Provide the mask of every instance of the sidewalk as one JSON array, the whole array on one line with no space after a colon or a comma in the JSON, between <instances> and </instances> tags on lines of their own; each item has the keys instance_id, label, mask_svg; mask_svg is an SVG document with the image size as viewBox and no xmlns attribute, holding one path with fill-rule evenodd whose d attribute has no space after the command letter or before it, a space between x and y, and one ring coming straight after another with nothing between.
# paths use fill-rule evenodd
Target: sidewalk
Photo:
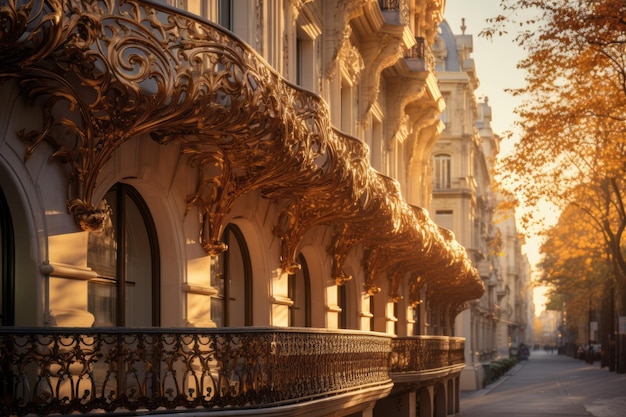
<instances>
[{"instance_id":1,"label":"sidewalk","mask_svg":"<svg viewBox=\"0 0 626 417\"><path fill-rule=\"evenodd\" d=\"M543 416L550 417L573 417L582 416L605 417L626 417L626 374L617 374L599 366L599 361L592 365L570 357L538 351L533 351L529 360L518 364L502 378L481 390L461 392L460 417L494 417L498 416L515 417Z\"/></svg>"}]
</instances>

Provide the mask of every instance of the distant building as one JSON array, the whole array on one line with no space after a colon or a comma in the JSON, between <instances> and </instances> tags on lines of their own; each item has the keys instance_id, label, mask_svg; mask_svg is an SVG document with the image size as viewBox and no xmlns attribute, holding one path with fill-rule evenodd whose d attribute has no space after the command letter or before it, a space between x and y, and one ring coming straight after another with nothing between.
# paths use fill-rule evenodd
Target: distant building
<instances>
[{"instance_id":1,"label":"distant building","mask_svg":"<svg viewBox=\"0 0 626 417\"><path fill-rule=\"evenodd\" d=\"M530 274L526 259L521 252L521 241L516 231L514 214L503 223L499 223L495 213L499 198L494 188L492 169L499 150L500 139L491 130L491 109L487 99L479 103L474 94L479 84L473 57L473 42L471 34L454 35L448 22L440 23L440 33L436 36L433 48L440 89L447 106L440 117L446 127L431 152L432 176L432 192L431 215L439 225L453 231L457 239L466 249L470 258L478 270L486 288L484 296L469 303L470 307L458 316L455 325L455 333L466 338L466 366L461 377L461 389L481 389L484 381L483 364L501 356L508 356L509 347L529 342L531 302Z\"/></svg>"}]
</instances>

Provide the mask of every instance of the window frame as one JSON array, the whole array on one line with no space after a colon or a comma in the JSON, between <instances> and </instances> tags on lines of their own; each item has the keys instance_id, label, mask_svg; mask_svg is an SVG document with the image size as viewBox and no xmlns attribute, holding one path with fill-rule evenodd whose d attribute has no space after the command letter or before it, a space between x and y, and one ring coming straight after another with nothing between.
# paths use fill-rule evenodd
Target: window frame
<instances>
[{"instance_id":1,"label":"window frame","mask_svg":"<svg viewBox=\"0 0 626 417\"><path fill-rule=\"evenodd\" d=\"M304 307L304 327L311 327L311 307L310 284L310 272L305 257L300 253L297 258L298 263L301 265L301 270L293 274L288 274L288 296L293 303L289 307L289 325L291 328L296 320L296 309ZM301 306L300 301L297 296L298 292L298 284L304 285L304 300ZM297 280L298 274L302 274L302 281Z\"/></svg>"},{"instance_id":2,"label":"window frame","mask_svg":"<svg viewBox=\"0 0 626 417\"><path fill-rule=\"evenodd\" d=\"M451 189L451 175L452 157L450 154L440 153L433 156L433 190L444 190Z\"/></svg>"},{"instance_id":3,"label":"window frame","mask_svg":"<svg viewBox=\"0 0 626 417\"><path fill-rule=\"evenodd\" d=\"M116 256L115 277L114 281L116 297L115 310L115 327L129 327L129 323L126 324L127 300L126 247L126 217L127 213L126 198L132 200L143 221L146 232L150 254L151 288L151 327L159 327L161 322L160 314L161 310L160 292L160 254L156 227L147 205L141 195L133 186L123 183L116 183L105 193L115 192L116 206L112 209L117 211L114 227L117 245ZM95 284L103 282L103 278L99 277L89 281Z\"/></svg>"},{"instance_id":4,"label":"window frame","mask_svg":"<svg viewBox=\"0 0 626 417\"><path fill-rule=\"evenodd\" d=\"M229 223L225 227L222 233L222 241L230 248L220 255L222 264L222 279L224 283L224 289L223 294L216 293L212 298L221 299L223 305L221 321L222 325L217 327L232 327L231 318L231 286L226 284L230 278L230 258L232 254L231 249L232 248L231 241L232 238L236 239L239 246L243 264L244 308L244 326L253 326L253 317L252 312L253 308L252 287L252 264L249 249L243 233L239 227L233 223ZM214 322L217 317L211 317Z\"/></svg>"}]
</instances>

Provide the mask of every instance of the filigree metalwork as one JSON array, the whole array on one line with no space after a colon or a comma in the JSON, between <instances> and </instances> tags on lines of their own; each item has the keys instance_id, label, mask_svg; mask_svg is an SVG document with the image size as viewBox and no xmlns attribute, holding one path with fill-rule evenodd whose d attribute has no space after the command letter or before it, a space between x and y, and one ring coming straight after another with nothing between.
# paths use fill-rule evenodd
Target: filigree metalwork
<instances>
[{"instance_id":1,"label":"filigree metalwork","mask_svg":"<svg viewBox=\"0 0 626 417\"><path fill-rule=\"evenodd\" d=\"M392 349L390 371L393 378L402 374L418 373L426 371L440 370L465 364L464 363L464 338L453 338L445 336L410 336L395 338L392 343Z\"/></svg>"},{"instance_id":2,"label":"filigree metalwork","mask_svg":"<svg viewBox=\"0 0 626 417\"><path fill-rule=\"evenodd\" d=\"M285 405L390 384L389 369L389 355L391 351L391 336L367 334L251 328L237 329L135 329L131 331L118 329L0 329L0 415L35 415L114 412L145 412L155 410L227 409L232 410Z\"/></svg>"},{"instance_id":3,"label":"filigree metalwork","mask_svg":"<svg viewBox=\"0 0 626 417\"><path fill-rule=\"evenodd\" d=\"M43 128L20 133L27 144L26 160L46 142L54 150L50 158L63 164L68 174L68 210L84 230L98 229L108 214L92 200L100 171L123 142L138 135L149 135L160 144L177 143L184 157L199 172L196 190L186 199L187 211L197 207L201 215L200 242L209 254L218 254L227 249L220 239L231 208L242 195L255 190L276 203L281 213L273 229L282 242L281 266L287 271L295 271L298 246L305 233L317 225L326 225L336 232L331 246L333 275L339 284L349 279L343 271L343 262L350 249L358 244L374 257L366 261L366 291L375 292L382 272L397 264L407 265L409 275L428 277L429 287L447 293L451 287L464 302L482 291L482 283L462 247L442 233L427 216L405 203L396 182L377 173L368 163L367 147L358 139L341 133L331 127L328 107L321 98L288 83L250 47L216 25L160 4L137 0L42 1L8 0L0 9L0 79L15 79L27 96L43 110ZM345 17L361 14L361 2L353 0L337 5L343 13L336 22L338 41L350 30Z\"/></svg>"}]
</instances>

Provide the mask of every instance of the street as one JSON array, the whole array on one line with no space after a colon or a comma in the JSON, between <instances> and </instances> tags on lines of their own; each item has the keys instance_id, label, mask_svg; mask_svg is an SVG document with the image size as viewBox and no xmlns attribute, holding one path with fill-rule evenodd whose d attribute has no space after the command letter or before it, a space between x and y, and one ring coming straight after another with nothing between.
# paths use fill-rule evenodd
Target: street
<instances>
[{"instance_id":1,"label":"street","mask_svg":"<svg viewBox=\"0 0 626 417\"><path fill-rule=\"evenodd\" d=\"M539 416L562 416L626 417L626 374L617 374L599 366L599 360L592 365L567 356L547 353L543 351L533 351L528 361L521 362L499 380L482 390L461 392L461 417L492 417L499 416L516 417Z\"/></svg>"}]
</instances>

